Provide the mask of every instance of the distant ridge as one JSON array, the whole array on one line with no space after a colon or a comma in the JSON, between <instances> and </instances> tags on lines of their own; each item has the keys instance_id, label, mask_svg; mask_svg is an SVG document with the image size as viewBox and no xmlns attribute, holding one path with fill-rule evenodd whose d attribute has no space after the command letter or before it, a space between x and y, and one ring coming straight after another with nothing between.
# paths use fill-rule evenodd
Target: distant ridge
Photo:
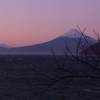
<instances>
[{"instance_id":1,"label":"distant ridge","mask_svg":"<svg viewBox=\"0 0 100 100\"><path fill-rule=\"evenodd\" d=\"M100 56L100 41L88 47L88 48L86 48L85 50L83 50L80 52L80 55L85 55L85 52L87 52L88 54L90 54L90 55L97 55L97 56L99 55ZM84 52L84 51L86 51Z\"/></svg>"},{"instance_id":2,"label":"distant ridge","mask_svg":"<svg viewBox=\"0 0 100 100\"><path fill-rule=\"evenodd\" d=\"M8 46L5 44L0 44L0 46L6 48L10 48L10 46Z\"/></svg>"}]
</instances>

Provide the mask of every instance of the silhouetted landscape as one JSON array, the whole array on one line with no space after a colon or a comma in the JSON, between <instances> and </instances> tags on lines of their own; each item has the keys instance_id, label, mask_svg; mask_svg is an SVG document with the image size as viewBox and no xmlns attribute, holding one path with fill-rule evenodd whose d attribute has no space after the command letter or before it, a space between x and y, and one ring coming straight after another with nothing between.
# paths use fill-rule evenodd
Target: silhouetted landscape
<instances>
[{"instance_id":1,"label":"silhouetted landscape","mask_svg":"<svg viewBox=\"0 0 100 100\"><path fill-rule=\"evenodd\" d=\"M53 56L47 55L0 55L0 100L39 100L41 97L41 100L58 100L61 94L65 95L66 100L66 99L77 100L99 100L100 96L100 83L99 85L100 80L99 79L83 78L74 79L69 82L66 86L64 90L62 89L63 85L67 80L67 79L58 83L55 85L53 85L43 96L42 94L46 87L47 86L36 86L30 87L32 86L28 84L36 84L46 82L44 83L48 84L51 82L48 78L40 76L39 74L35 73L32 70L32 68L34 68L42 73L44 73L52 77L59 74L59 70L57 69L55 60L54 60ZM87 69L83 69L83 65L82 64L74 63L69 59L67 63L66 61L66 66L69 66L76 67L75 69L79 71L81 73L87 73L92 74ZM65 56L57 56L60 66L65 58Z\"/></svg>"},{"instance_id":2,"label":"silhouetted landscape","mask_svg":"<svg viewBox=\"0 0 100 100\"><path fill-rule=\"evenodd\" d=\"M0 100L100 100L100 33L99 35L100 30L99 26L100 22L100 0L0 0Z\"/></svg>"}]
</instances>

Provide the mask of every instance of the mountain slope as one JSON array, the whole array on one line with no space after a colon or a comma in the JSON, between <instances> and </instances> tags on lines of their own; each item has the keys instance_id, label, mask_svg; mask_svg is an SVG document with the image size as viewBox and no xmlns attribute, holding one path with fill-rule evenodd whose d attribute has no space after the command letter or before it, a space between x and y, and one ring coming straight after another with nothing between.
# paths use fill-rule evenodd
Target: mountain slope
<instances>
[{"instance_id":1,"label":"mountain slope","mask_svg":"<svg viewBox=\"0 0 100 100\"><path fill-rule=\"evenodd\" d=\"M0 47L9 48L11 48L5 44L0 44Z\"/></svg>"},{"instance_id":2,"label":"mountain slope","mask_svg":"<svg viewBox=\"0 0 100 100\"><path fill-rule=\"evenodd\" d=\"M75 41L78 41L80 36L81 36L82 33L75 29L72 29L62 35L50 41L44 43L28 46L13 48L8 48L3 50L5 51L1 50L3 51L0 50L1 53L16 53L21 54L19 53L28 54L49 54L53 53L51 51L51 45L53 48L55 53L60 54L64 53L63 52L63 49L65 49L66 45L65 41L67 41L69 48L71 51L71 52L75 53L76 49L77 42ZM85 36L89 42L95 43L98 41L86 35ZM84 42L84 38L82 38L83 43Z\"/></svg>"},{"instance_id":3,"label":"mountain slope","mask_svg":"<svg viewBox=\"0 0 100 100\"><path fill-rule=\"evenodd\" d=\"M80 52L80 55L85 55L85 52L87 52L89 55L96 55L97 56L99 55L100 56L100 42L94 44L85 49L85 50L83 50ZM86 51L84 52L84 51Z\"/></svg>"}]
</instances>

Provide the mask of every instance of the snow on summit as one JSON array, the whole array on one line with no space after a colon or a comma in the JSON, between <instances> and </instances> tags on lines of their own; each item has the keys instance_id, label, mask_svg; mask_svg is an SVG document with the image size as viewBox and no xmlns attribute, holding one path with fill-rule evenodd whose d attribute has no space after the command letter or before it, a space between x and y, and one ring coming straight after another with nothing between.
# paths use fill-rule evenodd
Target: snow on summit
<instances>
[{"instance_id":1,"label":"snow on summit","mask_svg":"<svg viewBox=\"0 0 100 100\"><path fill-rule=\"evenodd\" d=\"M86 38L88 40L97 40L87 35L83 34L84 35L83 37L81 32L76 29L71 29L65 33L64 34L59 37L61 37L74 38L80 38L82 36L82 38Z\"/></svg>"},{"instance_id":2,"label":"snow on summit","mask_svg":"<svg viewBox=\"0 0 100 100\"><path fill-rule=\"evenodd\" d=\"M83 34L76 29L70 29L70 30L63 34L61 37L68 37L71 38L69 37L74 38L79 37Z\"/></svg>"}]
</instances>

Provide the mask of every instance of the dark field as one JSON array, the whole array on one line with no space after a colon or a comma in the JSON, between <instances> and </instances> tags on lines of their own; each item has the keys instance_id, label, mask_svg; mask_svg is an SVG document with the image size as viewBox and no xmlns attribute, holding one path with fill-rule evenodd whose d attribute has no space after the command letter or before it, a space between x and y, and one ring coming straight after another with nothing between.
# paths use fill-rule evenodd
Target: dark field
<instances>
[{"instance_id":1,"label":"dark field","mask_svg":"<svg viewBox=\"0 0 100 100\"><path fill-rule=\"evenodd\" d=\"M60 99L61 95L61 94L65 96L65 98L64 100L100 100L100 79L81 78L76 78L67 83L64 89L62 89L62 88L64 84L68 79L61 81L53 85L43 94L42 94L46 88L46 86L45 85L41 86L33 86L31 87L32 84L43 84L43 83L47 84L51 82L51 80L43 76L36 73L33 72L35 71L32 71L33 68L37 70L37 71L45 74L51 77L56 77L56 75L60 74L60 72L57 67L57 64L52 56L42 55L41 56L37 55L0 55L0 100L61 100L63 99ZM80 73L81 72L82 66L81 64L76 64L69 60L70 61L66 62L66 66L69 66L76 67L76 71L77 69ZM61 65L64 60L64 56L57 56L58 61L60 65ZM85 69L84 72L86 73L90 73Z\"/></svg>"}]
</instances>

